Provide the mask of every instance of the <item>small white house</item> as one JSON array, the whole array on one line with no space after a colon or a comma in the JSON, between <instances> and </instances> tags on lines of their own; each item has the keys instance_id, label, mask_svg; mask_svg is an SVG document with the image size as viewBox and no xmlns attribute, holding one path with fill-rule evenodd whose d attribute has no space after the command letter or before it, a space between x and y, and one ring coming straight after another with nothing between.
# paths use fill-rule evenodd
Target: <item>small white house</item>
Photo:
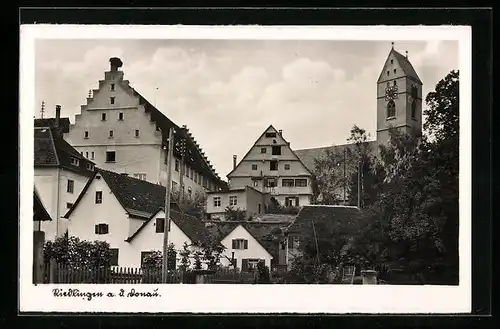
<instances>
[{"instance_id":1,"label":"small white house","mask_svg":"<svg viewBox=\"0 0 500 329\"><path fill-rule=\"evenodd\" d=\"M247 271L256 267L259 262L264 262L267 267L271 270L271 262L275 255L274 248L270 248L268 243L262 242L262 237L252 234L251 224L241 223L242 224L237 224L235 228L220 241L226 248L224 255L221 259L221 264L228 266L231 264L231 260L236 263L236 266L243 271ZM276 241L276 252L278 244Z\"/></svg>"},{"instance_id":2,"label":"small white house","mask_svg":"<svg viewBox=\"0 0 500 329\"><path fill-rule=\"evenodd\" d=\"M113 253L113 257L111 265L125 267L140 267L144 256L153 251L162 251L163 245L163 238L165 187L142 180L98 168L83 190L73 206L64 217L69 220L68 233L81 239L91 241L95 240L108 242ZM185 241L190 245L192 249L196 249L195 245L200 244L201 240L208 236L208 232L203 223L194 217L171 210L171 222L169 234L169 242L173 243L176 250L181 250Z\"/></svg>"}]
</instances>

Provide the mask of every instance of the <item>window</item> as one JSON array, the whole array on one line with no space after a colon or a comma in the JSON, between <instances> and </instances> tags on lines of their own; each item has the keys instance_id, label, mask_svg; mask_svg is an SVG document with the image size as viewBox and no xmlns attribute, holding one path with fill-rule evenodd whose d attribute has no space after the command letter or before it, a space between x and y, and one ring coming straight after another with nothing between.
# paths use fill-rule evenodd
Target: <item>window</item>
<instances>
[{"instance_id":1,"label":"window","mask_svg":"<svg viewBox=\"0 0 500 329\"><path fill-rule=\"evenodd\" d=\"M390 75L390 71L388 69L387 74L388 77Z\"/></svg>"},{"instance_id":2,"label":"window","mask_svg":"<svg viewBox=\"0 0 500 329\"><path fill-rule=\"evenodd\" d=\"M194 171L191 167L190 172L190 179L193 180L194 175Z\"/></svg>"},{"instance_id":3,"label":"window","mask_svg":"<svg viewBox=\"0 0 500 329\"><path fill-rule=\"evenodd\" d=\"M121 112L120 111L118 118L118 120L122 121L124 117L123 113Z\"/></svg>"},{"instance_id":4,"label":"window","mask_svg":"<svg viewBox=\"0 0 500 329\"><path fill-rule=\"evenodd\" d=\"M264 260L256 259L247 259L248 266L248 270L251 271L256 269L259 262L261 262Z\"/></svg>"},{"instance_id":5,"label":"window","mask_svg":"<svg viewBox=\"0 0 500 329\"><path fill-rule=\"evenodd\" d=\"M252 164L252 170L257 170L258 167L257 164Z\"/></svg>"},{"instance_id":6,"label":"window","mask_svg":"<svg viewBox=\"0 0 500 329\"><path fill-rule=\"evenodd\" d=\"M110 104L115 104L115 97L110 97Z\"/></svg>"},{"instance_id":7,"label":"window","mask_svg":"<svg viewBox=\"0 0 500 329\"><path fill-rule=\"evenodd\" d=\"M72 165L77 166L79 166L79 160L75 158L71 157L70 160Z\"/></svg>"},{"instance_id":8,"label":"window","mask_svg":"<svg viewBox=\"0 0 500 329\"><path fill-rule=\"evenodd\" d=\"M83 151L82 151L80 153L83 157Z\"/></svg>"},{"instance_id":9,"label":"window","mask_svg":"<svg viewBox=\"0 0 500 329\"><path fill-rule=\"evenodd\" d=\"M232 242L232 249L240 249L238 250L248 249L248 240L242 239L233 239Z\"/></svg>"},{"instance_id":10,"label":"window","mask_svg":"<svg viewBox=\"0 0 500 329\"><path fill-rule=\"evenodd\" d=\"M299 198L297 197L285 197L285 205L288 207L295 207L299 206Z\"/></svg>"},{"instance_id":11,"label":"window","mask_svg":"<svg viewBox=\"0 0 500 329\"><path fill-rule=\"evenodd\" d=\"M111 130L109 132L109 138L114 138L114 132L115 131Z\"/></svg>"},{"instance_id":12,"label":"window","mask_svg":"<svg viewBox=\"0 0 500 329\"><path fill-rule=\"evenodd\" d=\"M101 119L102 121L106 121L106 113L102 113L101 115Z\"/></svg>"},{"instance_id":13,"label":"window","mask_svg":"<svg viewBox=\"0 0 500 329\"><path fill-rule=\"evenodd\" d=\"M261 205L259 202L258 207L258 212L260 215L261 211Z\"/></svg>"},{"instance_id":14,"label":"window","mask_svg":"<svg viewBox=\"0 0 500 329\"><path fill-rule=\"evenodd\" d=\"M281 155L281 146L272 146L272 155Z\"/></svg>"},{"instance_id":15,"label":"window","mask_svg":"<svg viewBox=\"0 0 500 329\"><path fill-rule=\"evenodd\" d=\"M259 185L259 181L255 180L253 182L253 186L256 187L260 186Z\"/></svg>"},{"instance_id":16,"label":"window","mask_svg":"<svg viewBox=\"0 0 500 329\"><path fill-rule=\"evenodd\" d=\"M89 138L89 133L90 132L86 131L84 133L84 138L87 139Z\"/></svg>"},{"instance_id":17,"label":"window","mask_svg":"<svg viewBox=\"0 0 500 329\"><path fill-rule=\"evenodd\" d=\"M278 170L278 161L273 160L273 161L270 162L270 169L271 171L275 171Z\"/></svg>"},{"instance_id":18,"label":"window","mask_svg":"<svg viewBox=\"0 0 500 329\"><path fill-rule=\"evenodd\" d=\"M295 182L295 186L298 187L306 187L307 185L307 179L296 179Z\"/></svg>"},{"instance_id":19,"label":"window","mask_svg":"<svg viewBox=\"0 0 500 329\"><path fill-rule=\"evenodd\" d=\"M95 154L93 150L91 153L91 159L94 159Z\"/></svg>"},{"instance_id":20,"label":"window","mask_svg":"<svg viewBox=\"0 0 500 329\"><path fill-rule=\"evenodd\" d=\"M217 196L213 197L213 203L214 207L220 207L221 205L221 197Z\"/></svg>"},{"instance_id":21,"label":"window","mask_svg":"<svg viewBox=\"0 0 500 329\"><path fill-rule=\"evenodd\" d=\"M146 180L146 173L134 173L134 178L136 178L142 180Z\"/></svg>"},{"instance_id":22,"label":"window","mask_svg":"<svg viewBox=\"0 0 500 329\"><path fill-rule=\"evenodd\" d=\"M295 185L294 179L283 179L282 182L282 186L285 187L294 187Z\"/></svg>"},{"instance_id":23,"label":"window","mask_svg":"<svg viewBox=\"0 0 500 329\"><path fill-rule=\"evenodd\" d=\"M284 167L285 170L290 170L290 164L285 164Z\"/></svg>"},{"instance_id":24,"label":"window","mask_svg":"<svg viewBox=\"0 0 500 329\"><path fill-rule=\"evenodd\" d=\"M85 152L85 156L88 160L88 152L89 151Z\"/></svg>"},{"instance_id":25,"label":"window","mask_svg":"<svg viewBox=\"0 0 500 329\"><path fill-rule=\"evenodd\" d=\"M393 59L392 60L391 58L390 63L393 64Z\"/></svg>"},{"instance_id":26,"label":"window","mask_svg":"<svg viewBox=\"0 0 500 329\"><path fill-rule=\"evenodd\" d=\"M276 185L276 179L272 178L268 178L267 180L267 184L264 184L268 187L276 187L277 183Z\"/></svg>"},{"instance_id":27,"label":"window","mask_svg":"<svg viewBox=\"0 0 500 329\"><path fill-rule=\"evenodd\" d=\"M414 120L416 117L416 102L417 101L413 100L411 106L411 116Z\"/></svg>"},{"instance_id":28,"label":"window","mask_svg":"<svg viewBox=\"0 0 500 329\"><path fill-rule=\"evenodd\" d=\"M68 179L67 184L67 192L69 193L73 193L74 191L74 181L70 179Z\"/></svg>"},{"instance_id":29,"label":"window","mask_svg":"<svg viewBox=\"0 0 500 329\"><path fill-rule=\"evenodd\" d=\"M274 138L276 137L276 133L274 132L267 132L265 135L266 138Z\"/></svg>"},{"instance_id":30,"label":"window","mask_svg":"<svg viewBox=\"0 0 500 329\"><path fill-rule=\"evenodd\" d=\"M391 100L388 102L387 109L387 118L392 118L396 116L396 113L395 104L393 100Z\"/></svg>"},{"instance_id":31,"label":"window","mask_svg":"<svg viewBox=\"0 0 500 329\"><path fill-rule=\"evenodd\" d=\"M397 86L397 82L395 79L393 82L393 86Z\"/></svg>"},{"instance_id":32,"label":"window","mask_svg":"<svg viewBox=\"0 0 500 329\"><path fill-rule=\"evenodd\" d=\"M175 171L179 172L179 160L175 160Z\"/></svg>"},{"instance_id":33,"label":"window","mask_svg":"<svg viewBox=\"0 0 500 329\"><path fill-rule=\"evenodd\" d=\"M262 149L261 147L261 152L262 154L266 153L267 150L264 146Z\"/></svg>"},{"instance_id":34,"label":"window","mask_svg":"<svg viewBox=\"0 0 500 329\"><path fill-rule=\"evenodd\" d=\"M68 203L70 202L66 203L66 208L68 209L72 208L73 204L74 203Z\"/></svg>"},{"instance_id":35,"label":"window","mask_svg":"<svg viewBox=\"0 0 500 329\"><path fill-rule=\"evenodd\" d=\"M393 70L394 74L396 74L396 69Z\"/></svg>"},{"instance_id":36,"label":"window","mask_svg":"<svg viewBox=\"0 0 500 329\"><path fill-rule=\"evenodd\" d=\"M140 135L140 131L136 129L135 132L135 137L139 137Z\"/></svg>"},{"instance_id":37,"label":"window","mask_svg":"<svg viewBox=\"0 0 500 329\"><path fill-rule=\"evenodd\" d=\"M192 196L192 188L190 187L188 187L188 196L190 200Z\"/></svg>"},{"instance_id":38,"label":"window","mask_svg":"<svg viewBox=\"0 0 500 329\"><path fill-rule=\"evenodd\" d=\"M115 162L116 160L116 152L114 151L107 151L106 154L106 162Z\"/></svg>"},{"instance_id":39,"label":"window","mask_svg":"<svg viewBox=\"0 0 500 329\"><path fill-rule=\"evenodd\" d=\"M93 171L94 169L94 165L90 163L86 163L88 164L86 166L87 170Z\"/></svg>"},{"instance_id":40,"label":"window","mask_svg":"<svg viewBox=\"0 0 500 329\"><path fill-rule=\"evenodd\" d=\"M99 224L96 224L95 227L95 234L100 234L98 235L104 234L108 234L109 232L109 228L108 224L104 224L103 223Z\"/></svg>"},{"instance_id":41,"label":"window","mask_svg":"<svg viewBox=\"0 0 500 329\"><path fill-rule=\"evenodd\" d=\"M96 191L95 198L95 203L98 204L102 204L102 191Z\"/></svg>"},{"instance_id":42,"label":"window","mask_svg":"<svg viewBox=\"0 0 500 329\"><path fill-rule=\"evenodd\" d=\"M165 223L165 218L156 218L155 228L155 232L158 233L164 233ZM167 224L169 224L168 231L170 231L170 222Z\"/></svg>"},{"instance_id":43,"label":"window","mask_svg":"<svg viewBox=\"0 0 500 329\"><path fill-rule=\"evenodd\" d=\"M236 206L237 204L237 196L230 196L229 199L229 205L232 206Z\"/></svg>"},{"instance_id":44,"label":"window","mask_svg":"<svg viewBox=\"0 0 500 329\"><path fill-rule=\"evenodd\" d=\"M110 84L110 91L115 91L115 84Z\"/></svg>"},{"instance_id":45,"label":"window","mask_svg":"<svg viewBox=\"0 0 500 329\"><path fill-rule=\"evenodd\" d=\"M109 265L112 266L118 266L118 262L119 250L118 248L111 248L109 249L110 253L110 260Z\"/></svg>"}]
</instances>

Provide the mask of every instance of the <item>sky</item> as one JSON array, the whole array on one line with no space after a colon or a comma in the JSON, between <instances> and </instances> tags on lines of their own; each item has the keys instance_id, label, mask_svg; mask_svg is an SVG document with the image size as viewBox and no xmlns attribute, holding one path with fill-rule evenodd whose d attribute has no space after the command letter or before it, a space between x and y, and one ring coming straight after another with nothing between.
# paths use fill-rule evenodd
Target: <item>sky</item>
<instances>
[{"instance_id":1,"label":"sky","mask_svg":"<svg viewBox=\"0 0 500 329\"><path fill-rule=\"evenodd\" d=\"M90 89L96 89L99 81L109 69L109 57L119 57L123 62L124 79L168 117L178 125L187 125L222 179L231 171L233 155L237 155L239 162L269 125L282 130L284 138L291 143L292 150L345 144L351 127L356 124L367 131L374 140L376 135L376 82L391 48L389 41L241 40L85 40L38 39L35 44L35 89L36 105L45 102L45 117L55 117L55 104L62 105L61 117L69 117L74 124L74 116L80 112L80 106L85 104ZM394 47L402 54L408 51L410 60L423 83L423 96L433 90L436 84L451 71L459 68L459 56L458 41L434 41L396 41ZM34 117L40 117L40 106L35 110Z\"/></svg>"}]
</instances>

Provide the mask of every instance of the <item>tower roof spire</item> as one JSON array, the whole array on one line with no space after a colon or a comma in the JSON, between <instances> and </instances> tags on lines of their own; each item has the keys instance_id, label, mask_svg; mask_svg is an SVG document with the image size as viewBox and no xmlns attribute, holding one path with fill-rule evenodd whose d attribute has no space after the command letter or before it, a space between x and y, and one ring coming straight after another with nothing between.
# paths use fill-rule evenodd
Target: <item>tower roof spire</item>
<instances>
[{"instance_id":1,"label":"tower roof spire","mask_svg":"<svg viewBox=\"0 0 500 329\"><path fill-rule=\"evenodd\" d=\"M391 42L392 49L394 49L394 42Z\"/></svg>"}]
</instances>

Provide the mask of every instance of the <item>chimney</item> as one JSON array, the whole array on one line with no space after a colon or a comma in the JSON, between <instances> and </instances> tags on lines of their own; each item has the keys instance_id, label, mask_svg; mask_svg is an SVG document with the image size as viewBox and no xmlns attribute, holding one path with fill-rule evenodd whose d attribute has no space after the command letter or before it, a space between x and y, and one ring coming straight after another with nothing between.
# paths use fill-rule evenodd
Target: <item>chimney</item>
<instances>
[{"instance_id":1,"label":"chimney","mask_svg":"<svg viewBox=\"0 0 500 329\"><path fill-rule=\"evenodd\" d=\"M119 58L115 57L111 58L110 59L110 71L113 72L117 72L119 67L122 67L123 63Z\"/></svg>"},{"instance_id":2,"label":"chimney","mask_svg":"<svg viewBox=\"0 0 500 329\"><path fill-rule=\"evenodd\" d=\"M233 171L236 167L237 161L237 155L233 155Z\"/></svg>"},{"instance_id":3,"label":"chimney","mask_svg":"<svg viewBox=\"0 0 500 329\"><path fill-rule=\"evenodd\" d=\"M60 115L61 107L60 105L56 105L56 109L55 124L54 126L57 128L59 127L60 119Z\"/></svg>"}]
</instances>

